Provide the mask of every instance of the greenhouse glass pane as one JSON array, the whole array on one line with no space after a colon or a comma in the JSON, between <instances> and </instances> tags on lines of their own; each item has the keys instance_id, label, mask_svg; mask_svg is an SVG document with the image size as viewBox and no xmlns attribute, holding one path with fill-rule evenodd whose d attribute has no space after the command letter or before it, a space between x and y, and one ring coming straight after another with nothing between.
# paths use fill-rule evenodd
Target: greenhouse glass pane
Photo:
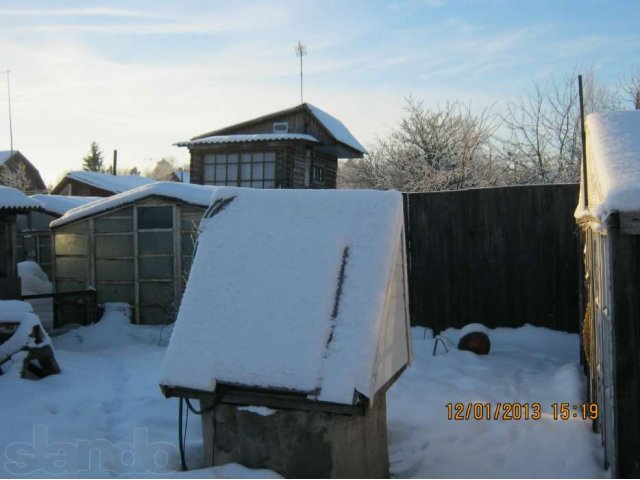
<instances>
[{"instance_id":1,"label":"greenhouse glass pane","mask_svg":"<svg viewBox=\"0 0 640 480\"><path fill-rule=\"evenodd\" d=\"M57 234L55 237L55 244L57 255L86 255L88 252L87 236L84 234L68 234Z\"/></svg>"},{"instance_id":2,"label":"greenhouse glass pane","mask_svg":"<svg viewBox=\"0 0 640 480\"><path fill-rule=\"evenodd\" d=\"M204 212L202 209L199 213L195 214L192 213L186 214L183 211L182 218L181 227L183 232L186 231L192 231L197 230L199 224Z\"/></svg>"},{"instance_id":3,"label":"greenhouse glass pane","mask_svg":"<svg viewBox=\"0 0 640 480\"><path fill-rule=\"evenodd\" d=\"M56 277L63 278L86 279L88 272L88 261L87 257L56 257Z\"/></svg>"},{"instance_id":4,"label":"greenhouse glass pane","mask_svg":"<svg viewBox=\"0 0 640 480\"><path fill-rule=\"evenodd\" d=\"M273 180L275 177L275 163L266 163L265 166L264 178L266 179Z\"/></svg>"},{"instance_id":5,"label":"greenhouse glass pane","mask_svg":"<svg viewBox=\"0 0 640 480\"><path fill-rule=\"evenodd\" d=\"M48 234L43 235L39 235L40 246L41 245L47 245L47 246L51 244L51 235L47 233Z\"/></svg>"},{"instance_id":6,"label":"greenhouse glass pane","mask_svg":"<svg viewBox=\"0 0 640 480\"><path fill-rule=\"evenodd\" d=\"M225 181L226 179L226 164L222 164L222 165L217 164L215 168L216 182Z\"/></svg>"},{"instance_id":7,"label":"greenhouse glass pane","mask_svg":"<svg viewBox=\"0 0 640 480\"><path fill-rule=\"evenodd\" d=\"M254 163L252 166L252 179L254 180L258 180L263 178L263 163Z\"/></svg>"},{"instance_id":8,"label":"greenhouse glass pane","mask_svg":"<svg viewBox=\"0 0 640 480\"><path fill-rule=\"evenodd\" d=\"M259 162L263 162L264 160L264 153L254 153L253 156L253 161L254 163Z\"/></svg>"},{"instance_id":9,"label":"greenhouse glass pane","mask_svg":"<svg viewBox=\"0 0 640 480\"><path fill-rule=\"evenodd\" d=\"M214 176L215 166L213 165L205 165L204 172L204 181L207 182L211 182L214 180Z\"/></svg>"},{"instance_id":10,"label":"greenhouse glass pane","mask_svg":"<svg viewBox=\"0 0 640 480\"><path fill-rule=\"evenodd\" d=\"M251 162L252 157L251 153L245 153L241 154L241 163L245 163L250 164Z\"/></svg>"},{"instance_id":11,"label":"greenhouse glass pane","mask_svg":"<svg viewBox=\"0 0 640 480\"><path fill-rule=\"evenodd\" d=\"M270 181L272 180L268 181L265 181L264 184L264 188L274 188L274 181Z\"/></svg>"},{"instance_id":12,"label":"greenhouse glass pane","mask_svg":"<svg viewBox=\"0 0 640 480\"><path fill-rule=\"evenodd\" d=\"M130 235L96 235L95 239L96 245L96 257L101 258L124 257L133 257L133 246L134 238L132 234Z\"/></svg>"},{"instance_id":13,"label":"greenhouse glass pane","mask_svg":"<svg viewBox=\"0 0 640 480\"><path fill-rule=\"evenodd\" d=\"M230 182L237 182L238 168L237 164L229 164L227 170L227 181Z\"/></svg>"},{"instance_id":14,"label":"greenhouse glass pane","mask_svg":"<svg viewBox=\"0 0 640 480\"><path fill-rule=\"evenodd\" d=\"M215 155L213 154L207 154L205 155L204 156L204 163L205 165L210 164L214 164L215 162Z\"/></svg>"},{"instance_id":15,"label":"greenhouse glass pane","mask_svg":"<svg viewBox=\"0 0 640 480\"><path fill-rule=\"evenodd\" d=\"M95 224L95 231L98 233L108 233L131 232L133 229L133 222L132 217L128 218L120 219L114 219L106 217L96 219Z\"/></svg>"},{"instance_id":16,"label":"greenhouse glass pane","mask_svg":"<svg viewBox=\"0 0 640 480\"><path fill-rule=\"evenodd\" d=\"M218 165L227 163L225 154L216 154L215 162L217 166Z\"/></svg>"},{"instance_id":17,"label":"greenhouse glass pane","mask_svg":"<svg viewBox=\"0 0 640 480\"><path fill-rule=\"evenodd\" d=\"M172 230L167 232L138 232L139 250L139 255L152 254L173 254L173 234Z\"/></svg>"},{"instance_id":18,"label":"greenhouse glass pane","mask_svg":"<svg viewBox=\"0 0 640 480\"><path fill-rule=\"evenodd\" d=\"M139 288L140 300L140 304L151 305L160 305L164 306L173 304L174 298L174 287L173 282L140 282Z\"/></svg>"},{"instance_id":19,"label":"greenhouse glass pane","mask_svg":"<svg viewBox=\"0 0 640 480\"><path fill-rule=\"evenodd\" d=\"M73 291L86 290L87 286L85 281L75 281L65 280L63 281L56 281L56 292L69 292Z\"/></svg>"},{"instance_id":20,"label":"greenhouse glass pane","mask_svg":"<svg viewBox=\"0 0 640 480\"><path fill-rule=\"evenodd\" d=\"M196 232L189 233L182 233L182 240L181 247L183 255L192 255L194 250L194 246L196 238Z\"/></svg>"},{"instance_id":21,"label":"greenhouse glass pane","mask_svg":"<svg viewBox=\"0 0 640 480\"><path fill-rule=\"evenodd\" d=\"M276 156L275 152L269 152L265 153L265 161L268 162L275 162L276 158Z\"/></svg>"},{"instance_id":22,"label":"greenhouse glass pane","mask_svg":"<svg viewBox=\"0 0 640 480\"><path fill-rule=\"evenodd\" d=\"M173 256L169 256L165 257L139 257L139 279L173 279Z\"/></svg>"},{"instance_id":23,"label":"greenhouse glass pane","mask_svg":"<svg viewBox=\"0 0 640 480\"><path fill-rule=\"evenodd\" d=\"M140 306L140 322L143 324L168 324L174 322L177 312L172 308L166 308L151 306Z\"/></svg>"},{"instance_id":24,"label":"greenhouse glass pane","mask_svg":"<svg viewBox=\"0 0 640 480\"><path fill-rule=\"evenodd\" d=\"M128 260L96 260L96 282L111 281L134 281L134 263L132 259Z\"/></svg>"},{"instance_id":25,"label":"greenhouse glass pane","mask_svg":"<svg viewBox=\"0 0 640 480\"><path fill-rule=\"evenodd\" d=\"M162 206L158 207L154 206L155 207L138 207L138 229L172 228L173 226L173 206Z\"/></svg>"},{"instance_id":26,"label":"greenhouse glass pane","mask_svg":"<svg viewBox=\"0 0 640 480\"><path fill-rule=\"evenodd\" d=\"M39 260L40 263L51 263L51 250L50 246L46 245L48 246L41 245L40 249Z\"/></svg>"},{"instance_id":27,"label":"greenhouse glass pane","mask_svg":"<svg viewBox=\"0 0 640 480\"><path fill-rule=\"evenodd\" d=\"M241 179L247 181L251 179L251 164L242 164L241 167Z\"/></svg>"},{"instance_id":28,"label":"greenhouse glass pane","mask_svg":"<svg viewBox=\"0 0 640 480\"><path fill-rule=\"evenodd\" d=\"M129 284L100 284L99 281L96 287L99 303L110 302L124 302L134 306L135 303L135 288L133 283Z\"/></svg>"}]
</instances>

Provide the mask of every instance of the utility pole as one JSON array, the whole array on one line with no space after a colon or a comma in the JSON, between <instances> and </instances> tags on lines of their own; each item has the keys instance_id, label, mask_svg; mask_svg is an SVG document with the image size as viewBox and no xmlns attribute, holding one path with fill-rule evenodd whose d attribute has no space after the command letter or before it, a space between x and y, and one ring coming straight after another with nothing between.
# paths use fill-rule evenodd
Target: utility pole
<instances>
[{"instance_id":1,"label":"utility pole","mask_svg":"<svg viewBox=\"0 0 640 480\"><path fill-rule=\"evenodd\" d=\"M295 48L296 56L300 58L300 93L301 103L303 103L303 56L307 55L306 47L299 41Z\"/></svg>"},{"instance_id":2,"label":"utility pole","mask_svg":"<svg viewBox=\"0 0 640 480\"><path fill-rule=\"evenodd\" d=\"M7 82L8 104L9 121L10 133L10 143L11 155L13 155L13 139L12 126L11 103L10 83L10 79L9 75L12 71L7 70L4 72L7 76Z\"/></svg>"}]
</instances>

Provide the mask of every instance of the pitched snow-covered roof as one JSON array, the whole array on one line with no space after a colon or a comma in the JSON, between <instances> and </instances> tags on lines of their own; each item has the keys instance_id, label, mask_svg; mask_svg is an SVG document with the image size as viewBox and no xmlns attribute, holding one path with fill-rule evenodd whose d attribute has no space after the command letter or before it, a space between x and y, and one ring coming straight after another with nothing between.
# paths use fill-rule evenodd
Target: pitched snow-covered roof
<instances>
[{"instance_id":1,"label":"pitched snow-covered roof","mask_svg":"<svg viewBox=\"0 0 640 480\"><path fill-rule=\"evenodd\" d=\"M43 204L36 200L30 198L18 190L10 187L0 186L0 209L12 209L19 210L30 209L43 210Z\"/></svg>"},{"instance_id":2,"label":"pitched snow-covered roof","mask_svg":"<svg viewBox=\"0 0 640 480\"><path fill-rule=\"evenodd\" d=\"M586 120L588 208L584 210L583 191L581 188L579 204L575 214L578 218L588 214L602 221L612 212L640 211L640 111L634 111L595 113L588 115Z\"/></svg>"},{"instance_id":3,"label":"pitched snow-covered roof","mask_svg":"<svg viewBox=\"0 0 640 480\"><path fill-rule=\"evenodd\" d=\"M29 197L42 203L46 212L60 216L72 209L103 198L104 197L92 197L72 196L60 195L40 194L36 194Z\"/></svg>"},{"instance_id":4,"label":"pitched snow-covered roof","mask_svg":"<svg viewBox=\"0 0 640 480\"><path fill-rule=\"evenodd\" d=\"M249 142L261 142L285 140L304 140L312 142L319 142L316 138L310 135L297 133L265 133L261 134L247 134L225 135L216 135L188 141L179 142L174 145L179 146L189 146L207 144L242 143Z\"/></svg>"},{"instance_id":5,"label":"pitched snow-covered roof","mask_svg":"<svg viewBox=\"0 0 640 480\"><path fill-rule=\"evenodd\" d=\"M329 190L268 190L221 187L211 199L212 203L201 223L195 258L162 369L161 385L212 392L218 382L267 389L284 389L315 396L320 401L352 404L356 390L370 399L374 392L376 362L388 352L378 350L388 314L388 290L394 270L403 260L401 253L403 220L401 193L396 192ZM391 375L403 366L396 361Z\"/></svg>"},{"instance_id":6,"label":"pitched snow-covered roof","mask_svg":"<svg viewBox=\"0 0 640 480\"><path fill-rule=\"evenodd\" d=\"M69 210L61 217L50 224L52 228L57 227L91 216L127 205L142 199L155 196L174 199L188 204L207 207L216 187L172 182L156 182L138 187L119 194L103 198Z\"/></svg>"},{"instance_id":7,"label":"pitched snow-covered roof","mask_svg":"<svg viewBox=\"0 0 640 480\"><path fill-rule=\"evenodd\" d=\"M67 174L66 177L86 184L98 188L116 193L124 192L124 191L154 182L154 180L146 177L131 175L119 175L115 176L107 173L80 171L72 171Z\"/></svg>"},{"instance_id":8,"label":"pitched snow-covered roof","mask_svg":"<svg viewBox=\"0 0 640 480\"><path fill-rule=\"evenodd\" d=\"M311 104L307 103L305 104L318 121L327 129L336 140L354 149L363 153L367 153L366 149L358 141L341 121L315 106Z\"/></svg>"}]
</instances>

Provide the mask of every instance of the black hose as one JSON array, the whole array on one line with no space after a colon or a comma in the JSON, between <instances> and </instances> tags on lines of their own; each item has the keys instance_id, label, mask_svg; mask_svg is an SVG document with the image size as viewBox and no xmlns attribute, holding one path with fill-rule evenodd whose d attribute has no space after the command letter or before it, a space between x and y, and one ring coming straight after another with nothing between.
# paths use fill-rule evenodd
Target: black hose
<instances>
[{"instance_id":1,"label":"black hose","mask_svg":"<svg viewBox=\"0 0 640 480\"><path fill-rule=\"evenodd\" d=\"M184 472L189 470L186 464L185 453L186 433L186 426L185 424L184 435L183 434L183 406L184 398L179 398L178 433L179 447L181 463ZM186 419L188 422L188 411L187 413Z\"/></svg>"}]
</instances>

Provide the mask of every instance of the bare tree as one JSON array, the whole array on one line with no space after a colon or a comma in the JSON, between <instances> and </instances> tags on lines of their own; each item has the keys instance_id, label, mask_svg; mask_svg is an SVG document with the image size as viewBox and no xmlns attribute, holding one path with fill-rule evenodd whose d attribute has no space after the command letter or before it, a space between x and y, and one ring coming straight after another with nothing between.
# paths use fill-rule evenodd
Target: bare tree
<instances>
[{"instance_id":1,"label":"bare tree","mask_svg":"<svg viewBox=\"0 0 640 480\"><path fill-rule=\"evenodd\" d=\"M640 110L640 70L636 67L632 69L630 76L624 79L621 86L621 89L626 98L630 100L636 110Z\"/></svg>"},{"instance_id":2,"label":"bare tree","mask_svg":"<svg viewBox=\"0 0 640 480\"><path fill-rule=\"evenodd\" d=\"M422 103L409 98L405 108L406 114L401 120L397 129L384 139L378 138L363 160L353 160L341 165L339 173L339 186L347 188L395 189L408 192L460 189L495 184L499 175L495 164L490 141L495 128L494 119L490 109L486 109L476 116L472 113L469 106L458 101L446 103L444 107L429 111Z\"/></svg>"},{"instance_id":3,"label":"bare tree","mask_svg":"<svg viewBox=\"0 0 640 480\"><path fill-rule=\"evenodd\" d=\"M5 165L0 167L0 185L2 185L14 188L27 193L31 188L32 185L26 170L24 163L18 163L13 169Z\"/></svg>"},{"instance_id":4,"label":"bare tree","mask_svg":"<svg viewBox=\"0 0 640 480\"><path fill-rule=\"evenodd\" d=\"M527 93L516 101L508 102L505 113L502 118L506 137L501 139L500 159L506 168L505 182L512 184L522 184L572 182L578 181L581 150L580 137L580 125L579 96L576 71L558 83L554 80L547 84L534 83L533 91ZM594 73L590 71L585 77L584 87L585 107L586 113L616 109L620 109L620 100L616 93L597 84Z\"/></svg>"}]
</instances>

